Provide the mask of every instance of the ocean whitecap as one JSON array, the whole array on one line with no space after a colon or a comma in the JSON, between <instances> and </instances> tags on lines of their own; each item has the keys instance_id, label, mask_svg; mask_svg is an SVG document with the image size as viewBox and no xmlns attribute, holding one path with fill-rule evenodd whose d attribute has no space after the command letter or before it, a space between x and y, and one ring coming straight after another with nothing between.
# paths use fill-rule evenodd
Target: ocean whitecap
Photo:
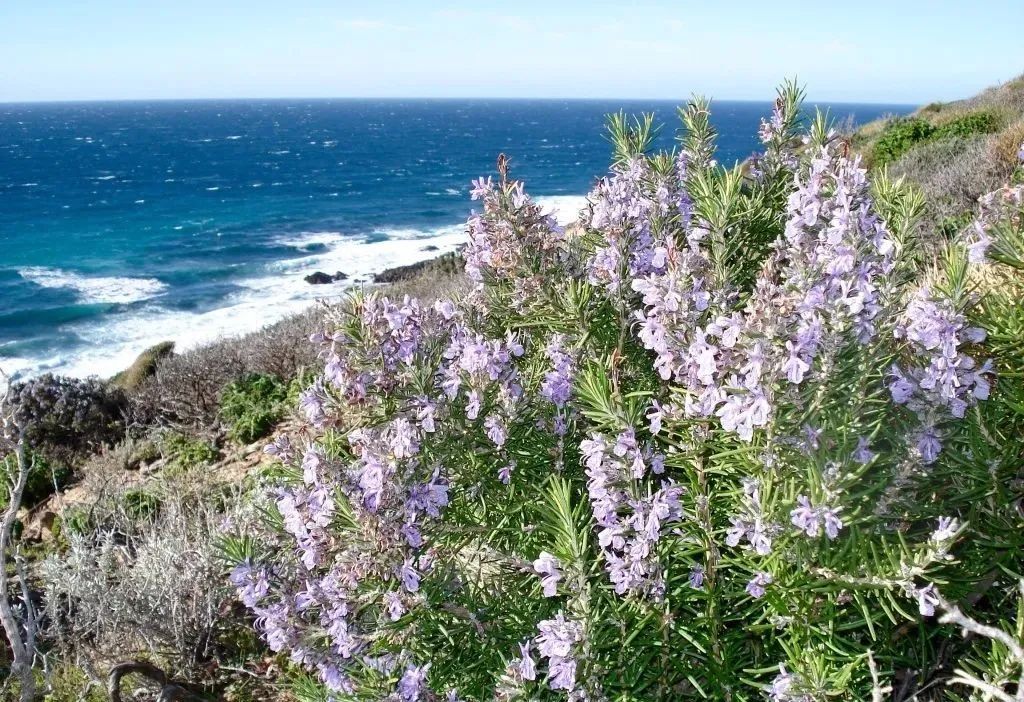
<instances>
[{"instance_id":1,"label":"ocean whitecap","mask_svg":"<svg viewBox=\"0 0 1024 702\"><path fill-rule=\"evenodd\" d=\"M79 301L86 304L107 303L127 304L148 299L163 292L166 288L165 284L154 278L140 278L105 276L87 276L55 268L39 267L29 267L18 270L19 275L24 279L45 288L70 289L79 293Z\"/></svg>"}]
</instances>

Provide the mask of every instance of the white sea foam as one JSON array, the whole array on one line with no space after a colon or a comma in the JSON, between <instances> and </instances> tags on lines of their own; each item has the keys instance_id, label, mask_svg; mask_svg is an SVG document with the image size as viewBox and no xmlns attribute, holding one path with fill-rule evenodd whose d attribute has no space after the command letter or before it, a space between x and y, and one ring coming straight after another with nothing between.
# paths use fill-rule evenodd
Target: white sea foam
<instances>
[{"instance_id":1,"label":"white sea foam","mask_svg":"<svg viewBox=\"0 0 1024 702\"><path fill-rule=\"evenodd\" d=\"M546 212L554 214L559 224L566 225L576 222L580 212L588 203L586 196L578 195L563 195L558 196L540 196L534 199Z\"/></svg>"},{"instance_id":2,"label":"white sea foam","mask_svg":"<svg viewBox=\"0 0 1024 702\"><path fill-rule=\"evenodd\" d=\"M302 251L309 251L311 248L319 246L330 246L335 245L344 240L344 235L338 232L324 231L326 232L306 232L292 236L285 237L278 240L281 245L287 246Z\"/></svg>"},{"instance_id":3,"label":"white sea foam","mask_svg":"<svg viewBox=\"0 0 1024 702\"><path fill-rule=\"evenodd\" d=\"M162 341L173 340L179 352L222 338L243 335L308 308L317 299L338 299L347 287L372 284L373 274L389 267L407 265L458 249L465 241L464 225L459 224L428 230L408 228L386 228L377 233L387 237L386 241L328 231L309 232L282 237L278 242L305 255L268 265L264 275L236 282L241 289L227 298L218 308L204 312L169 310L159 306L159 300L74 329L82 343L61 356L3 359L4 369L19 378L49 372L80 376L96 375L107 378L129 366L142 351ZM23 277L46 287L71 287L86 296L107 301L132 301L160 293L164 285L153 279L109 278L87 278L54 269L22 269ZM564 224L574 222L586 200L581 196L538 197L539 204ZM331 285L309 285L303 278L315 271L347 273L347 281Z\"/></svg>"},{"instance_id":4,"label":"white sea foam","mask_svg":"<svg viewBox=\"0 0 1024 702\"><path fill-rule=\"evenodd\" d=\"M26 267L18 271L22 278L45 288L62 288L75 290L79 295L79 300L84 303L130 303L145 300L161 293L166 289L165 283L153 278L144 278L89 276L54 268L40 267Z\"/></svg>"}]
</instances>

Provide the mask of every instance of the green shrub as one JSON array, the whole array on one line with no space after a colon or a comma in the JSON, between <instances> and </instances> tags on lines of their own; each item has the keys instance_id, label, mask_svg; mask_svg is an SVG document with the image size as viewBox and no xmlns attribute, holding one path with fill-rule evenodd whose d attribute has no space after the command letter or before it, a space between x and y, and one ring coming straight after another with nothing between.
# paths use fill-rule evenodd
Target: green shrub
<instances>
[{"instance_id":1,"label":"green shrub","mask_svg":"<svg viewBox=\"0 0 1024 702\"><path fill-rule=\"evenodd\" d=\"M126 459L126 467L132 469L140 467L143 464L151 463L161 457L161 449L159 443L149 439L145 439L131 446Z\"/></svg>"},{"instance_id":2,"label":"green shrub","mask_svg":"<svg viewBox=\"0 0 1024 702\"><path fill-rule=\"evenodd\" d=\"M26 457L31 464L22 499L22 506L28 508L34 507L57 490L64 487L70 480L72 476L72 470L64 464L54 464L41 454L31 451ZM16 459L12 454L0 461L0 469L4 476L13 475L17 470ZM6 491L1 491L0 496L0 506L6 505L7 498Z\"/></svg>"},{"instance_id":3,"label":"green shrub","mask_svg":"<svg viewBox=\"0 0 1024 702\"><path fill-rule=\"evenodd\" d=\"M219 453L216 447L208 441L178 433L171 433L164 436L161 442L161 450L164 456L168 458L168 467L183 471L189 471L201 466L214 462L219 458Z\"/></svg>"},{"instance_id":4,"label":"green shrub","mask_svg":"<svg viewBox=\"0 0 1024 702\"><path fill-rule=\"evenodd\" d=\"M879 166L894 162L916 146L932 141L953 138L967 138L999 131L1000 119L994 112L983 110L968 113L938 127L921 118L913 117L894 121L886 127L873 149L872 158L874 164Z\"/></svg>"},{"instance_id":5,"label":"green shrub","mask_svg":"<svg viewBox=\"0 0 1024 702\"><path fill-rule=\"evenodd\" d=\"M125 492L121 499L123 509L125 513L133 523L150 519L159 511L161 501L159 497L142 489L138 489Z\"/></svg>"},{"instance_id":6,"label":"green shrub","mask_svg":"<svg viewBox=\"0 0 1024 702\"><path fill-rule=\"evenodd\" d=\"M87 534L91 527L90 509L77 506L68 508L56 516L51 529L52 537L60 549L68 547L68 537L72 534Z\"/></svg>"},{"instance_id":7,"label":"green shrub","mask_svg":"<svg viewBox=\"0 0 1024 702\"><path fill-rule=\"evenodd\" d=\"M875 145L872 153L873 161L876 165L883 165L893 161L916 145L929 140L935 135L936 128L923 119L913 117L894 121L886 128Z\"/></svg>"},{"instance_id":8,"label":"green shrub","mask_svg":"<svg viewBox=\"0 0 1024 702\"><path fill-rule=\"evenodd\" d=\"M974 218L973 213L969 212L961 212L961 213L944 217L938 224L937 232L947 239L951 239L961 232L973 222Z\"/></svg>"},{"instance_id":9,"label":"green shrub","mask_svg":"<svg viewBox=\"0 0 1024 702\"><path fill-rule=\"evenodd\" d=\"M937 128L934 134L935 138L962 137L968 137L981 134L992 134L1000 129L1000 121L995 113L988 111L978 111L969 113L951 121Z\"/></svg>"},{"instance_id":10,"label":"green shrub","mask_svg":"<svg viewBox=\"0 0 1024 702\"><path fill-rule=\"evenodd\" d=\"M283 417L290 388L277 376L262 374L252 374L228 385L221 398L220 414L228 424L230 437L246 445L266 435L278 421Z\"/></svg>"}]
</instances>

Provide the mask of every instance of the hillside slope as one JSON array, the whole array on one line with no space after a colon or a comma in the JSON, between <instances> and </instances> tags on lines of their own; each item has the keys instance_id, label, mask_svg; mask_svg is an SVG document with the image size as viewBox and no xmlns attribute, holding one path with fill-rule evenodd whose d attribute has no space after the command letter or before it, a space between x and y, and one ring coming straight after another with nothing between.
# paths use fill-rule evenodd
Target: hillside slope
<instances>
[{"instance_id":1,"label":"hillside slope","mask_svg":"<svg viewBox=\"0 0 1024 702\"><path fill-rule=\"evenodd\" d=\"M864 125L851 134L851 144L873 169L887 168L892 175L904 177L920 188L929 204L928 221L941 234L950 235L968 224L980 196L997 188L1012 176L1019 163L1018 153L1024 140L1024 74L1005 83L989 88L975 96L947 103L936 102L925 105L907 117L888 117Z\"/></svg>"}]
</instances>

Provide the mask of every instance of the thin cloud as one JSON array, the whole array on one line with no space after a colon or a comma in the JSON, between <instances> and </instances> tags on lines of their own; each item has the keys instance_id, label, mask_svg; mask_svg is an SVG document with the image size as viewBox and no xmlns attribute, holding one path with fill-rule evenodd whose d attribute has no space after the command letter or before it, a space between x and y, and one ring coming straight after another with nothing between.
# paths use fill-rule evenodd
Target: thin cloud
<instances>
[{"instance_id":1,"label":"thin cloud","mask_svg":"<svg viewBox=\"0 0 1024 702\"><path fill-rule=\"evenodd\" d=\"M378 20L370 19L358 19L349 19L338 22L339 28L357 31L404 31L410 28L406 26Z\"/></svg>"}]
</instances>

